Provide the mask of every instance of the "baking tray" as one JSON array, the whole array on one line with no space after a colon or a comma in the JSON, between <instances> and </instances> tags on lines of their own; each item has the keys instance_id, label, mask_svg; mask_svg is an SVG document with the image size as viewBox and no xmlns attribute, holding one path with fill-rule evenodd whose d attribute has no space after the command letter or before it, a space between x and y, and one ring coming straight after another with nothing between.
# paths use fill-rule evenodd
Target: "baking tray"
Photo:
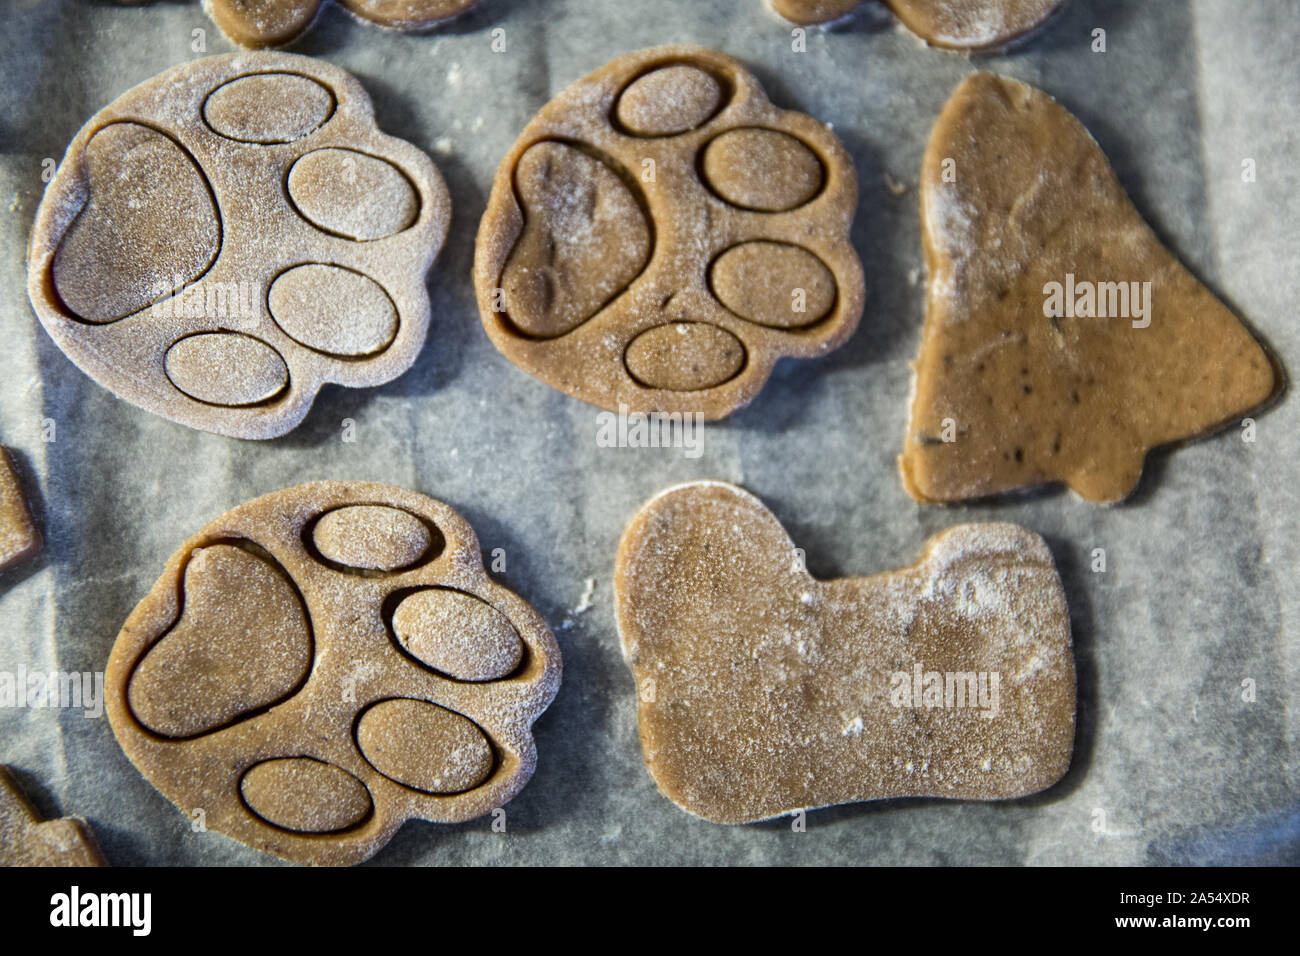
<instances>
[{"instance_id":1,"label":"baking tray","mask_svg":"<svg viewBox=\"0 0 1300 956\"><path fill-rule=\"evenodd\" d=\"M332 3L291 51L324 58L356 74L373 97L380 127L429 151L448 181L454 204L452 234L429 280L434 322L416 366L390 385L370 390L324 389L306 421L286 438L259 444L179 427L119 400L77 371L41 329L25 297L24 249L42 189L43 159L57 159L85 119L136 83L197 56L194 30L203 30L207 55L233 50L192 0L125 5L51 0L0 0L0 329L5 345L0 402L0 441L15 448L48 543L39 558L0 576L0 670L102 671L118 629L182 540L224 510L267 492L318 478L388 481L447 501L475 526L485 553L502 547L508 560L498 579L538 607L561 643L566 673L557 701L535 726L540 762L534 779L510 805L504 835L486 818L453 827L409 822L371 864L1296 863L1300 858L1297 770L1297 404L1287 399L1259 419L1253 444L1236 429L1151 458L1137 493L1120 507L1096 507L1053 489L962 507L918 507L895 474L923 311L924 280L915 185L930 125L961 76L983 68L1026 80L1060 99L1097 137L1140 210L1187 265L1250 322L1283 359L1300 353L1295 260L1300 184L1295 157L1300 95L1293 45L1300 14L1290 0L1149 0L1143 3L1072 0L1041 32L1005 55L974 58L928 49L875 3L834 28L808 30L806 53L793 52L791 29L760 0L492 0L440 30L412 36L360 24ZM912 563L928 535L961 521L1014 520L1046 536L1061 570L1071 611L1079 678L1078 731L1073 766L1060 784L1035 797L1001 803L895 800L816 811L798 833L785 821L726 828L689 817L658 794L639 754L633 685L615 633L611 588L615 549L624 523L646 498L669 484L702 477L740 482L774 508L819 577L875 573ZM470 280L474 235L497 164L533 113L568 84L622 53L668 42L699 43L739 57L760 78L774 102L831 123L857 163L861 197L852 237L866 268L868 299L861 327L845 347L818 361L784 361L749 408L705 429L704 452L599 447L597 412L518 371L492 348L478 320ZM0 761L12 764L43 812L85 816L114 864L269 864L277 861L215 833L201 833L142 778L118 748L107 721L70 710L0 709ZM491 29L505 29L506 53L491 52ZM1107 571L1089 570L1096 547L1106 548ZM1106 53L1090 49L1096 28L1107 31ZM342 442L342 420L355 421L355 443ZM1256 160L1256 182L1241 179L1246 158Z\"/></svg>"}]
</instances>

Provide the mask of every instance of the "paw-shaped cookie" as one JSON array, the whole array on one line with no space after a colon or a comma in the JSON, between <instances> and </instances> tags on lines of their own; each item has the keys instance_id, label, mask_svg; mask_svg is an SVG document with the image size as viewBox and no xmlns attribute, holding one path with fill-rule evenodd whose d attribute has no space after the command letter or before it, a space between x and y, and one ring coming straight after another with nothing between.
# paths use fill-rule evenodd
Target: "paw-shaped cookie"
<instances>
[{"instance_id":1,"label":"paw-shaped cookie","mask_svg":"<svg viewBox=\"0 0 1300 956\"><path fill-rule=\"evenodd\" d=\"M22 562L36 553L42 545L41 535L33 519L8 450L0 445L0 571Z\"/></svg>"},{"instance_id":2,"label":"paw-shaped cookie","mask_svg":"<svg viewBox=\"0 0 1300 956\"><path fill-rule=\"evenodd\" d=\"M351 864L375 854L407 818L456 823L490 812L514 797L531 777L537 758L530 726L554 698L560 679L559 649L541 617L523 599L487 578L473 529L446 504L389 485L317 481L258 498L216 519L179 549L150 593L131 613L114 646L106 674L108 715L121 746L144 776L188 815L202 809L206 827L288 860L317 864Z\"/></svg>"},{"instance_id":3,"label":"paw-shaped cookie","mask_svg":"<svg viewBox=\"0 0 1300 956\"><path fill-rule=\"evenodd\" d=\"M959 85L933 128L921 172L922 227L928 275L927 312L901 466L905 488L920 502L975 498L1047 482L1063 482L1085 499L1100 503L1121 500L1136 487L1149 449L1205 434L1268 403L1284 381L1253 334L1166 250L1128 198L1101 149L1076 118L1046 94L1018 81L977 73Z\"/></svg>"},{"instance_id":4,"label":"paw-shaped cookie","mask_svg":"<svg viewBox=\"0 0 1300 956\"><path fill-rule=\"evenodd\" d=\"M696 47L661 47L623 56L574 84L549 103L525 129L497 173L476 246L475 281L482 322L497 348L519 367L563 392L610 410L699 412L712 419L724 417L756 397L779 357L821 356L843 343L856 327L863 305L863 268L848 238L858 193L852 161L833 133L807 115L774 108L753 76L731 57Z\"/></svg>"},{"instance_id":5,"label":"paw-shaped cookie","mask_svg":"<svg viewBox=\"0 0 1300 956\"><path fill-rule=\"evenodd\" d=\"M1049 551L1039 536L1012 524L959 525L931 538L921 561L907 569L871 577L818 581L806 572L802 556L775 517L756 498L731 484L699 482L669 488L649 501L630 522L620 544L615 575L616 607L624 652L636 680L641 743L647 764L662 793L683 809L714 822L751 822L807 808L905 795L994 800L1031 794L1059 781L1069 766L1074 737L1075 681L1069 621L1063 590Z\"/></svg>"},{"instance_id":6,"label":"paw-shaped cookie","mask_svg":"<svg viewBox=\"0 0 1300 956\"><path fill-rule=\"evenodd\" d=\"M283 45L292 41L309 27L318 14L325 0L204 0L204 7L225 35L234 43L251 48ZM341 6L357 17L384 27L405 30L427 29L457 16L477 4L480 0L337 0Z\"/></svg>"},{"instance_id":7,"label":"paw-shaped cookie","mask_svg":"<svg viewBox=\"0 0 1300 956\"><path fill-rule=\"evenodd\" d=\"M105 866L106 862L92 837L86 821L74 817L43 820L21 790L7 767L0 765L0 867Z\"/></svg>"},{"instance_id":8,"label":"paw-shaped cookie","mask_svg":"<svg viewBox=\"0 0 1300 956\"><path fill-rule=\"evenodd\" d=\"M907 28L933 46L960 50L989 51L1001 49L1038 28L1063 4L1065 0L883 0ZM783 16L796 23L807 24L825 23L846 16L866 0L773 0L775 9Z\"/></svg>"},{"instance_id":9,"label":"paw-shaped cookie","mask_svg":"<svg viewBox=\"0 0 1300 956\"><path fill-rule=\"evenodd\" d=\"M170 70L132 89L92 118L74 139L41 201L29 249L28 293L42 323L63 351L92 378L134 404L192 427L243 438L276 438L301 422L322 385L371 386L388 382L410 368L423 344L430 316L425 277L446 236L451 209L447 189L430 159L414 146L378 131L368 96L354 77L322 61L286 54L250 53L208 58Z\"/></svg>"}]
</instances>

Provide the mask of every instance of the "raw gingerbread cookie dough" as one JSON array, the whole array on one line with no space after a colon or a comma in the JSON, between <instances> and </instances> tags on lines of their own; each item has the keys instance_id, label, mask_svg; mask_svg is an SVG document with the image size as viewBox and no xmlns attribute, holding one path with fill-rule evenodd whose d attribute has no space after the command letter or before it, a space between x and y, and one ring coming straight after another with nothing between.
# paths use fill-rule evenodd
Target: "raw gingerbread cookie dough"
<instances>
[{"instance_id":1,"label":"raw gingerbread cookie dough","mask_svg":"<svg viewBox=\"0 0 1300 956\"><path fill-rule=\"evenodd\" d=\"M91 836L88 825L78 817L43 820L22 792L9 769L0 764L0 867L103 866L107 864Z\"/></svg>"},{"instance_id":2,"label":"raw gingerbread cookie dough","mask_svg":"<svg viewBox=\"0 0 1300 956\"><path fill-rule=\"evenodd\" d=\"M1063 482L1090 502L1117 502L1135 489L1149 449L1202 435L1262 407L1281 389L1282 377L1253 334L1164 248L1129 200L1100 148L1078 121L1047 95L1018 81L977 73L960 84L938 119L925 154L921 178L921 214L928 275L927 311L901 468L905 488L920 502L955 501L1048 482Z\"/></svg>"},{"instance_id":3,"label":"raw gingerbread cookie dough","mask_svg":"<svg viewBox=\"0 0 1300 956\"><path fill-rule=\"evenodd\" d=\"M224 514L191 538L172 556L161 579L130 615L113 648L106 672L106 708L118 742L144 776L189 816L202 809L206 827L289 861L314 864L353 864L373 856L408 818L459 823L501 807L524 787L537 764L531 725L555 697L560 678L559 648L541 617L521 598L487 578L473 529L442 502L389 485L317 481L264 496Z\"/></svg>"},{"instance_id":4,"label":"raw gingerbread cookie dough","mask_svg":"<svg viewBox=\"0 0 1300 956\"><path fill-rule=\"evenodd\" d=\"M797 549L773 514L748 492L720 482L697 482L669 488L645 504L623 532L615 573L616 608L624 652L636 682L641 743L650 773L665 796L692 814L720 823L743 823L828 805L902 796L996 799L1028 795L1057 783L1069 766L1074 738L1075 680L1068 612L1051 555L1041 537L1013 524L961 524L931 538L921 560L908 569L869 577L821 581L810 576Z\"/></svg>"},{"instance_id":5,"label":"raw gingerbread cookie dough","mask_svg":"<svg viewBox=\"0 0 1300 956\"><path fill-rule=\"evenodd\" d=\"M859 320L863 303L863 270L848 236L858 197L851 158L828 128L810 117L772 106L754 77L730 56L695 47L667 46L625 55L572 85L547 105L525 129L497 173L476 246L475 282L482 321L496 347L519 367L565 393L610 410L698 412L710 419L723 418L756 397L778 358L822 356L847 340Z\"/></svg>"},{"instance_id":6,"label":"raw gingerbread cookie dough","mask_svg":"<svg viewBox=\"0 0 1300 956\"><path fill-rule=\"evenodd\" d=\"M235 43L245 47L258 48L283 45L295 39L312 24L325 0L203 0L204 7L225 35ZM457 16L477 4L480 0L336 0L342 7L359 18L385 27L404 30L427 29Z\"/></svg>"},{"instance_id":7,"label":"raw gingerbread cookie dough","mask_svg":"<svg viewBox=\"0 0 1300 956\"><path fill-rule=\"evenodd\" d=\"M42 539L30 512L11 456L7 449L0 445L0 571L13 566L35 554L41 548Z\"/></svg>"},{"instance_id":8,"label":"raw gingerbread cookie dough","mask_svg":"<svg viewBox=\"0 0 1300 956\"><path fill-rule=\"evenodd\" d=\"M974 51L991 51L1000 49L1038 28L1063 4L1065 0L883 0L904 25L932 46ZM816 24L828 22L845 16L862 4L865 0L773 0L776 11L788 19L799 24Z\"/></svg>"},{"instance_id":9,"label":"raw gingerbread cookie dough","mask_svg":"<svg viewBox=\"0 0 1300 956\"><path fill-rule=\"evenodd\" d=\"M868 0L771 0L773 8L786 19L802 25L812 25L828 23L847 17Z\"/></svg>"},{"instance_id":10,"label":"raw gingerbread cookie dough","mask_svg":"<svg viewBox=\"0 0 1300 956\"><path fill-rule=\"evenodd\" d=\"M322 61L288 54L249 53L208 58L170 70L132 89L89 120L70 145L37 211L28 257L28 294L45 328L68 356L92 378L134 404L192 427L237 437L274 438L301 422L322 385L373 386L390 381L410 368L425 340L430 309L425 277L445 238L450 217L450 195L431 160L413 145L378 131L367 94L352 76Z\"/></svg>"}]
</instances>

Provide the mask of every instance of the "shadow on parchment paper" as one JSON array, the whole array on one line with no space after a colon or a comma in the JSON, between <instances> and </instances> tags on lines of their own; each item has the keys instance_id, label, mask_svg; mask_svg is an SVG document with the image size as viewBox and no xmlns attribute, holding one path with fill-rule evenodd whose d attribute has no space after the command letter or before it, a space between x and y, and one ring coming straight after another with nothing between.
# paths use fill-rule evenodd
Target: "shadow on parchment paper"
<instances>
[{"instance_id":1,"label":"shadow on parchment paper","mask_svg":"<svg viewBox=\"0 0 1300 956\"><path fill-rule=\"evenodd\" d=\"M393 381L374 387L352 388L331 384L322 387L305 419L289 433L266 443L281 448L312 449L338 440L340 424L344 419L359 419L366 406L383 397L426 398L446 389L462 373L464 360L479 345L474 338L483 334L476 307L460 305L447 299L454 292L444 286L454 279L440 255L425 284L431 288L431 317L426 339L413 365Z\"/></svg>"},{"instance_id":2,"label":"shadow on parchment paper","mask_svg":"<svg viewBox=\"0 0 1300 956\"><path fill-rule=\"evenodd\" d=\"M102 806L97 814L83 813L80 804L75 812L89 821L93 838L112 866L149 866L172 865L179 859L197 860L199 865L209 865L214 851L218 858L226 858L236 841L216 831L195 832L190 816L155 788L126 755L105 719L93 722L101 725L108 742L102 749L94 772L113 782L113 790L120 799L119 807L130 807L130 816ZM263 866L284 863L270 854L254 853ZM148 841L142 841L139 834L140 820L151 820Z\"/></svg>"},{"instance_id":3,"label":"shadow on parchment paper","mask_svg":"<svg viewBox=\"0 0 1300 956\"><path fill-rule=\"evenodd\" d=\"M1241 826L1225 830L1209 826L1184 830L1154 839L1147 847L1146 862L1152 866L1239 866L1243 865L1288 866L1300 865L1300 803L1287 810L1263 815Z\"/></svg>"},{"instance_id":4,"label":"shadow on parchment paper","mask_svg":"<svg viewBox=\"0 0 1300 956\"><path fill-rule=\"evenodd\" d=\"M387 77L374 72L348 68L348 73L361 84L372 104L375 123L383 133L412 143L427 154L431 154L432 144L415 141L412 132L420 127L421 123L412 103L416 91L395 86ZM446 177L442 169L442 159L429 155L430 159ZM453 214L455 210L457 192L447 183L453 199Z\"/></svg>"},{"instance_id":5,"label":"shadow on parchment paper","mask_svg":"<svg viewBox=\"0 0 1300 956\"><path fill-rule=\"evenodd\" d=\"M564 759L566 740L570 749L591 739L587 734L571 732L574 727L587 728L591 723L581 701L572 693L566 695L562 686L560 695L534 724L531 731L537 748L538 760L534 774L519 793L504 805L506 830L497 836L515 840L563 825L567 819L580 813L583 795L592 789L598 777L579 771ZM493 816L486 814L463 822L448 824L415 819L408 820L382 849L362 865L387 866L409 866L427 863L430 854L449 847L461 860L467 849L466 838L471 834L492 834ZM569 662L566 658L564 682L570 681ZM562 709L574 712L566 715L555 712ZM508 852L503 855L503 862L510 862Z\"/></svg>"},{"instance_id":6,"label":"shadow on parchment paper","mask_svg":"<svg viewBox=\"0 0 1300 956\"><path fill-rule=\"evenodd\" d=\"M61 810L58 801L37 776L13 764L6 764L7 769L12 776L21 793L36 810L41 820L57 819L65 815Z\"/></svg>"},{"instance_id":7,"label":"shadow on parchment paper","mask_svg":"<svg viewBox=\"0 0 1300 956\"><path fill-rule=\"evenodd\" d=\"M985 61L997 58L1011 58L1030 50L1043 54L1067 52L1072 54L1092 43L1092 29L1105 28L1108 44L1117 29L1122 29L1139 5L1118 3L1113 0L1065 0L1064 4L1036 29L1014 41L1002 50L970 54L974 65L979 66Z\"/></svg>"},{"instance_id":8,"label":"shadow on parchment paper","mask_svg":"<svg viewBox=\"0 0 1300 956\"><path fill-rule=\"evenodd\" d=\"M595 736L586 732L574 733L573 728L589 728L592 724L589 706L574 693L565 694L563 684L559 696L534 724L531 731L537 748L538 760L534 774L519 793L504 805L506 829L500 836L515 839L563 825L567 819L581 814L583 796L593 789L599 777L566 759L573 749L582 749ZM472 833L492 833L493 817L488 814L459 823L447 824L415 819L408 820L382 849L362 865L389 866L410 866L428 862L429 854L441 850L440 844L449 844L458 855L466 850L466 837ZM570 658L565 657L564 682L583 680L584 674L570 675ZM590 758L597 763L600 755L593 751ZM508 853L502 856L508 862Z\"/></svg>"}]
</instances>

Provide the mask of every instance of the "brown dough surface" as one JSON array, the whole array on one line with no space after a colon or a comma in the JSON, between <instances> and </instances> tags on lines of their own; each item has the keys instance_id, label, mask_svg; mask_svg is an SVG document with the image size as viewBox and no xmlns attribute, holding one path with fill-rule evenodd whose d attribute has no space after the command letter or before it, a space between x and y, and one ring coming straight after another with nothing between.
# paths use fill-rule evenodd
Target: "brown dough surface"
<instances>
[{"instance_id":1,"label":"brown dough surface","mask_svg":"<svg viewBox=\"0 0 1300 956\"><path fill-rule=\"evenodd\" d=\"M234 43L250 49L284 45L294 40L312 24L325 0L203 0L204 7L223 33ZM385 27L404 30L427 29L453 18L475 6L480 0L337 0L342 7L359 18Z\"/></svg>"},{"instance_id":2,"label":"brown dough surface","mask_svg":"<svg viewBox=\"0 0 1300 956\"><path fill-rule=\"evenodd\" d=\"M1000 49L1036 29L1063 4L1065 0L883 0L907 28L933 46L972 51L990 51ZM773 0L777 12L793 22L809 25L828 22L846 16L866 0Z\"/></svg>"},{"instance_id":3,"label":"brown dough surface","mask_svg":"<svg viewBox=\"0 0 1300 956\"><path fill-rule=\"evenodd\" d=\"M851 158L827 127L803 114L778 109L769 102L756 79L731 57L698 47L670 46L625 55L582 79L557 96L529 123L499 168L476 242L475 283L482 321L495 346L518 367L565 393L609 410L700 412L710 419L725 417L757 396L778 358L822 356L847 340L860 318L863 302L863 268L848 238L858 194Z\"/></svg>"},{"instance_id":4,"label":"brown dough surface","mask_svg":"<svg viewBox=\"0 0 1300 956\"><path fill-rule=\"evenodd\" d=\"M664 795L690 813L721 824L750 822L821 806L900 796L997 799L1028 795L1057 783L1069 767L1074 738L1075 678L1068 612L1052 557L1041 537L1013 524L959 525L929 539L923 558L910 568L878 576L820 581L807 574L800 553L772 513L747 491L721 482L697 482L669 488L646 503L627 526L620 544L615 572L616 612L625 655L636 682L641 743L649 770ZM992 675L998 675L997 706L903 706L891 698L896 673L912 673L918 664L924 674L984 673L985 704L993 704Z\"/></svg>"},{"instance_id":5,"label":"brown dough surface","mask_svg":"<svg viewBox=\"0 0 1300 956\"><path fill-rule=\"evenodd\" d=\"M846 17L868 0L771 0L773 7L781 16L795 23L806 25L823 24Z\"/></svg>"},{"instance_id":6,"label":"brown dough surface","mask_svg":"<svg viewBox=\"0 0 1300 956\"><path fill-rule=\"evenodd\" d=\"M900 470L910 495L923 502L969 499L1042 483L1063 482L1090 502L1121 500L1136 487L1149 449L1202 435L1265 405L1281 389L1282 377L1250 331L1164 248L1130 201L1097 143L1071 114L1047 95L1021 82L977 73L958 86L934 127L921 172L921 215L928 274L927 312ZM1065 284L1069 274L1082 284L1151 282L1148 327L1135 327L1132 318L1046 317L1047 284ZM945 162L951 160L956 182L944 182Z\"/></svg>"},{"instance_id":7,"label":"brown dough surface","mask_svg":"<svg viewBox=\"0 0 1300 956\"><path fill-rule=\"evenodd\" d=\"M103 866L107 864L92 837L85 821L79 818L62 818L43 821L22 792L8 768L0 764L0 866L10 867Z\"/></svg>"},{"instance_id":8,"label":"brown dough surface","mask_svg":"<svg viewBox=\"0 0 1300 956\"><path fill-rule=\"evenodd\" d=\"M143 775L187 814L202 807L207 828L288 860L314 864L353 864L373 856L408 818L459 823L501 807L525 786L537 763L531 725L554 698L561 677L559 649L541 617L518 596L487 578L473 529L446 504L396 487L365 483L317 482L266 495L222 515L185 543L170 559L164 574L128 618L113 648L106 673L106 708L118 742Z\"/></svg>"},{"instance_id":9,"label":"brown dough surface","mask_svg":"<svg viewBox=\"0 0 1300 956\"><path fill-rule=\"evenodd\" d=\"M207 58L167 71L127 92L91 119L72 142L46 191L36 217L28 255L28 296L47 331L69 358L92 378L134 404L189 426L235 437L268 439L288 432L304 418L322 385L373 386L390 381L410 368L426 338L430 308L425 279L448 233L450 196L433 162L416 147L378 131L367 94L352 76L320 60L280 53L245 53Z\"/></svg>"},{"instance_id":10,"label":"brown dough surface","mask_svg":"<svg viewBox=\"0 0 1300 956\"><path fill-rule=\"evenodd\" d=\"M42 538L29 510L10 452L0 445L0 571L26 560L39 551L42 545Z\"/></svg>"}]
</instances>

